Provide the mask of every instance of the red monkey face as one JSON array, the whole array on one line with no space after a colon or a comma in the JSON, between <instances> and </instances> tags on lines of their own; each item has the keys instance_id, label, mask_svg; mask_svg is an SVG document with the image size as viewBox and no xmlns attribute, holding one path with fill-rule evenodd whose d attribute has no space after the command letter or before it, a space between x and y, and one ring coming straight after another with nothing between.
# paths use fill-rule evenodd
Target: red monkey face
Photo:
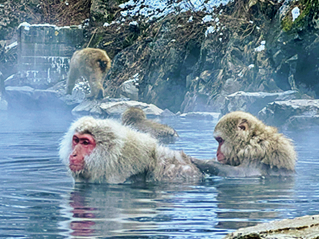
<instances>
[{"instance_id":1,"label":"red monkey face","mask_svg":"<svg viewBox=\"0 0 319 239\"><path fill-rule=\"evenodd\" d=\"M217 151L217 160L221 163L225 164L226 163L225 159L225 155L223 154L221 150L221 146L223 145L224 141L222 137L217 137L215 138L218 143L219 143Z\"/></svg>"},{"instance_id":2,"label":"red monkey face","mask_svg":"<svg viewBox=\"0 0 319 239\"><path fill-rule=\"evenodd\" d=\"M90 154L93 150L95 148L96 144L95 140L93 136L89 134L84 134L76 133L73 135L72 144L72 150L73 150L69 157L69 168L74 172L76 172L84 169L85 162L84 159L85 156Z\"/></svg>"}]
</instances>

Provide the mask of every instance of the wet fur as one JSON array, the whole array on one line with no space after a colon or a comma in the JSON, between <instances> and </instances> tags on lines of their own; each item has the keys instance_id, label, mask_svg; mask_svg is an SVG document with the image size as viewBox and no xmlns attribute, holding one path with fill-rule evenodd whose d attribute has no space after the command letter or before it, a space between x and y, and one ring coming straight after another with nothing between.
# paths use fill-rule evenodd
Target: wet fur
<instances>
[{"instance_id":1,"label":"wet fur","mask_svg":"<svg viewBox=\"0 0 319 239\"><path fill-rule=\"evenodd\" d=\"M148 133L157 139L161 142L166 143L170 143L175 141L178 136L178 134L174 129L167 125L161 124L149 119L147 119L145 114L143 110L139 108L135 107L130 107L123 113L122 118L122 123L125 125L129 125L135 129L136 129L142 132Z\"/></svg>"},{"instance_id":2,"label":"wet fur","mask_svg":"<svg viewBox=\"0 0 319 239\"><path fill-rule=\"evenodd\" d=\"M226 165L211 160L209 161L198 160L194 159L195 164L202 170L211 174L226 176L243 176L266 175L284 175L293 174L297 158L292 141L282 134L278 132L276 128L266 125L251 114L239 111L228 114L222 117L217 124L214 131L214 136L223 138L224 142L221 147L226 159ZM241 130L238 126L244 124L249 127L245 130Z\"/></svg>"},{"instance_id":3,"label":"wet fur","mask_svg":"<svg viewBox=\"0 0 319 239\"><path fill-rule=\"evenodd\" d=\"M96 141L96 147L90 155L85 157L85 166L84 170L75 173L69 170L76 181L92 182L97 183L110 183L115 184L138 181L180 181L199 180L204 176L195 165L191 162L190 158L182 152L174 151L162 146L158 145L157 140L144 133L137 132L113 120L109 119L102 120L87 116L80 119L73 123L61 141L59 154L60 158L67 167L69 166L69 156L72 151L72 137L75 132L82 133L89 133L93 135Z\"/></svg>"},{"instance_id":4,"label":"wet fur","mask_svg":"<svg viewBox=\"0 0 319 239\"><path fill-rule=\"evenodd\" d=\"M84 48L86 49L79 50L74 53L71 59L67 82L67 94L71 94L75 84L76 80L80 78L81 76L88 80L91 89L91 93L87 98L103 98L104 94L103 81L107 72L111 67L111 60L105 51L100 49L94 48Z\"/></svg>"}]
</instances>

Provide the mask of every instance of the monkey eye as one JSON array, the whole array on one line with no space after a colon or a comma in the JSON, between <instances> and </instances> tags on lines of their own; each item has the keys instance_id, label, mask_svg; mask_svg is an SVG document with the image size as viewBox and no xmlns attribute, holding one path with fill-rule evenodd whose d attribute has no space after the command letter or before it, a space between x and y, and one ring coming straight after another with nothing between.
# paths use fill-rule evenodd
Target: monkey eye
<instances>
[{"instance_id":1,"label":"monkey eye","mask_svg":"<svg viewBox=\"0 0 319 239\"><path fill-rule=\"evenodd\" d=\"M73 142L77 144L78 142L79 144L79 138L75 136L73 136Z\"/></svg>"},{"instance_id":2,"label":"monkey eye","mask_svg":"<svg viewBox=\"0 0 319 239\"><path fill-rule=\"evenodd\" d=\"M87 140L83 140L83 145L89 145L91 143Z\"/></svg>"},{"instance_id":3,"label":"monkey eye","mask_svg":"<svg viewBox=\"0 0 319 239\"><path fill-rule=\"evenodd\" d=\"M225 141L220 137L217 137L215 138L218 143L221 144Z\"/></svg>"}]
</instances>

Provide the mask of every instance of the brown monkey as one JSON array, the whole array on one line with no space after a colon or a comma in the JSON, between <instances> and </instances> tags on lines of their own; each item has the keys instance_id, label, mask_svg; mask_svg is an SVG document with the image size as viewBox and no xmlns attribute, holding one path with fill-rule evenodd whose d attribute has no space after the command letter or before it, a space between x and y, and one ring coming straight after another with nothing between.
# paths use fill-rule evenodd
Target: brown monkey
<instances>
[{"instance_id":1,"label":"brown monkey","mask_svg":"<svg viewBox=\"0 0 319 239\"><path fill-rule=\"evenodd\" d=\"M146 118L146 115L142 109L135 107L130 107L123 113L122 118L122 123L125 125L129 125L135 129L140 131L143 132L148 133L163 143L170 143L175 142L176 138L179 137L177 132L172 128L167 125L161 124L154 121Z\"/></svg>"},{"instance_id":2,"label":"brown monkey","mask_svg":"<svg viewBox=\"0 0 319 239\"><path fill-rule=\"evenodd\" d=\"M61 159L68 167L75 181L92 182L100 183L104 182L114 184L139 181L198 181L204 176L197 167L193 164L188 156L181 151L174 151L162 146L158 145L157 140L147 134L138 132L111 119L95 119L89 116L81 118L73 123L61 142L59 154Z\"/></svg>"},{"instance_id":3,"label":"brown monkey","mask_svg":"<svg viewBox=\"0 0 319 239\"><path fill-rule=\"evenodd\" d=\"M277 132L276 128L264 125L259 119L248 113L237 111L228 114L222 117L217 124L214 131L214 136L219 144L217 151L217 162L213 160L203 160L191 159L203 172L215 175L233 177L279 175L293 175L296 161L296 153L293 145L290 139Z\"/></svg>"},{"instance_id":4,"label":"brown monkey","mask_svg":"<svg viewBox=\"0 0 319 239\"><path fill-rule=\"evenodd\" d=\"M86 97L91 98L103 98L104 96L103 80L104 80L106 74L111 67L111 60L108 56L105 51L100 49L94 48L84 48L86 49L79 50L74 53L71 59L70 65L70 69L68 75L66 93L71 94L75 84L76 80L82 76L88 81L91 89L91 94Z\"/></svg>"}]
</instances>

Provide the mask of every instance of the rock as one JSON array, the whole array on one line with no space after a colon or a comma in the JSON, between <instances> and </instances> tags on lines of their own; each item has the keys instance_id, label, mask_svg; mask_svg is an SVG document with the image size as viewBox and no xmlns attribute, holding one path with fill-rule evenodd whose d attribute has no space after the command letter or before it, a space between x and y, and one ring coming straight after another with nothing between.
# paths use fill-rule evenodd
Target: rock
<instances>
[{"instance_id":1,"label":"rock","mask_svg":"<svg viewBox=\"0 0 319 239\"><path fill-rule=\"evenodd\" d=\"M184 98L184 100L182 104L181 105L181 110L183 113L194 112L205 112L210 111L217 110L217 108L214 108L208 105L207 102L209 101L209 97L207 94L203 94L199 93L198 92L194 93L187 92Z\"/></svg>"},{"instance_id":2,"label":"rock","mask_svg":"<svg viewBox=\"0 0 319 239\"><path fill-rule=\"evenodd\" d=\"M76 116L78 116L91 115L100 118L104 118L108 116L108 114L101 109L100 104L97 100L84 100L72 110L72 114Z\"/></svg>"},{"instance_id":3,"label":"rock","mask_svg":"<svg viewBox=\"0 0 319 239\"><path fill-rule=\"evenodd\" d=\"M272 221L274 222L260 224L252 227L242 228L234 232L227 235L224 239L248 239L246 238L265 239L282 238L289 239L302 238L313 239L318 238L319 232L319 215L315 215L311 216L305 216L297 218L291 219L286 219L279 221Z\"/></svg>"},{"instance_id":4,"label":"rock","mask_svg":"<svg viewBox=\"0 0 319 239\"><path fill-rule=\"evenodd\" d=\"M258 117L262 120L267 124L270 124L278 127L289 128L304 128L309 127L313 125L317 125L319 112L319 100L300 99L298 100L280 101L276 101L269 104L258 113Z\"/></svg>"},{"instance_id":5,"label":"rock","mask_svg":"<svg viewBox=\"0 0 319 239\"><path fill-rule=\"evenodd\" d=\"M165 109L160 115L161 118L163 118L176 117L176 114L175 114L169 110L167 109Z\"/></svg>"},{"instance_id":6,"label":"rock","mask_svg":"<svg viewBox=\"0 0 319 239\"><path fill-rule=\"evenodd\" d=\"M100 106L103 111L107 112L108 115L111 115L120 116L127 108L132 107L137 107L143 110L147 116L160 116L163 111L163 110L152 104L149 104L136 101L117 101L119 102L114 102L102 103Z\"/></svg>"},{"instance_id":7,"label":"rock","mask_svg":"<svg viewBox=\"0 0 319 239\"><path fill-rule=\"evenodd\" d=\"M319 116L318 114L316 115L302 115L294 116L290 117L283 127L284 129L291 130L310 129L314 129L314 127L319 127Z\"/></svg>"},{"instance_id":8,"label":"rock","mask_svg":"<svg viewBox=\"0 0 319 239\"><path fill-rule=\"evenodd\" d=\"M220 113L212 112L190 112L188 113L184 113L180 115L180 117L185 118L189 118L203 120L218 120Z\"/></svg>"},{"instance_id":9,"label":"rock","mask_svg":"<svg viewBox=\"0 0 319 239\"><path fill-rule=\"evenodd\" d=\"M122 98L122 99L107 98L100 101L94 100L93 101L89 100L85 100L73 109L72 112L73 115L93 115L97 117L101 117L103 118L112 116L113 117L120 117L125 110L130 107L136 107L140 108L144 111L146 115L151 116L159 116L162 114L163 110L152 104L148 104L136 101L132 101L128 100Z\"/></svg>"},{"instance_id":10,"label":"rock","mask_svg":"<svg viewBox=\"0 0 319 239\"><path fill-rule=\"evenodd\" d=\"M118 93L119 97L123 98L130 98L132 100L138 100L138 90L136 86L136 81L135 79L131 79L124 82L120 85L118 89Z\"/></svg>"},{"instance_id":11,"label":"rock","mask_svg":"<svg viewBox=\"0 0 319 239\"><path fill-rule=\"evenodd\" d=\"M8 102L9 109L16 109L39 110L67 110L68 108L63 101L59 98L59 94L55 91L51 90L44 90L34 89L28 86L24 86L18 87L9 86L5 88L6 92L6 98Z\"/></svg>"},{"instance_id":12,"label":"rock","mask_svg":"<svg viewBox=\"0 0 319 239\"><path fill-rule=\"evenodd\" d=\"M289 100L295 98L296 92L294 91L288 91L276 93L256 92L246 92L240 91L233 94L227 96L224 107L221 111L222 115L224 115L230 112L239 110L248 112L254 115L257 115L259 111L263 109L268 103L278 100Z\"/></svg>"}]
</instances>

